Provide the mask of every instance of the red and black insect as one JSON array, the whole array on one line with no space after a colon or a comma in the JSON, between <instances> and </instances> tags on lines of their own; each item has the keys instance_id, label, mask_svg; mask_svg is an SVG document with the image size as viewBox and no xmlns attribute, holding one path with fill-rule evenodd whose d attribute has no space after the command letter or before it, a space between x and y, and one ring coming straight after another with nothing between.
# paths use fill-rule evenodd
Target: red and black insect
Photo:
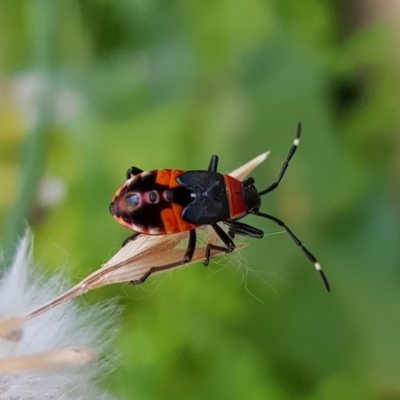
<instances>
[{"instance_id":1,"label":"red and black insect","mask_svg":"<svg viewBox=\"0 0 400 400\"><path fill-rule=\"evenodd\" d=\"M141 234L154 235L170 234L189 231L189 239L187 249L183 258L180 262L160 267L154 267L140 279L130 283L135 284L142 283L151 273L167 269L191 261L196 245L196 227L210 224L226 247L207 244L204 265L208 265L212 249L231 253L235 248L234 238L236 234L256 238L263 238L263 231L238 221L250 213L271 220L283 228L311 262L320 276L327 291L330 290L328 282L317 260L286 225L283 221L271 215L260 212L261 197L277 188L300 142L301 127L300 122L297 126L295 138L276 181L266 189L259 192L255 187L253 178L248 178L242 182L228 175L217 173L218 157L213 154L207 170L186 171L170 169L153 170L145 172L135 167L130 167L126 174L126 181L116 192L110 205L110 213L120 223L135 232L124 241L123 246ZM217 224L222 222L228 226L227 232Z\"/></svg>"}]
</instances>

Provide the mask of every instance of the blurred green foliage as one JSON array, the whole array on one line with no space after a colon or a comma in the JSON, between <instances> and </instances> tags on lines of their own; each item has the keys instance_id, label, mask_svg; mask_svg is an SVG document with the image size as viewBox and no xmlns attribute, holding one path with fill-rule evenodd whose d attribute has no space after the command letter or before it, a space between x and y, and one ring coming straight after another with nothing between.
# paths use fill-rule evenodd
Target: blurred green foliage
<instances>
[{"instance_id":1,"label":"blurred green foliage","mask_svg":"<svg viewBox=\"0 0 400 400\"><path fill-rule=\"evenodd\" d=\"M107 214L110 197L123 181L127 167L194 169L206 168L211 154L220 155L220 170L227 173L265 150L273 151L266 162L252 174L261 190L273 182L292 141L297 120L303 122L303 140L278 191L265 197L263 210L284 219L320 261L331 283L332 295L325 294L309 262L284 233L249 242L243 263L230 255L206 268L197 266L154 277L141 286L117 285L101 289L84 297L87 302L118 296L125 309L118 345L122 361L103 385L120 398L155 399L383 399L400 399L400 337L399 162L398 66L393 55L393 38L387 25L369 26L354 32L347 26L345 13L334 0L253 0L178 1L66 0L8 1L0 2L0 70L2 81L0 96L0 175L3 187L0 196L2 243L9 255L28 218L36 236L36 258L53 271L61 268L76 281L109 259L129 233ZM36 199L37 185L44 177L56 177L67 187L63 200L48 208ZM281 232L267 221L249 216L248 222L270 233Z\"/></svg>"}]
</instances>

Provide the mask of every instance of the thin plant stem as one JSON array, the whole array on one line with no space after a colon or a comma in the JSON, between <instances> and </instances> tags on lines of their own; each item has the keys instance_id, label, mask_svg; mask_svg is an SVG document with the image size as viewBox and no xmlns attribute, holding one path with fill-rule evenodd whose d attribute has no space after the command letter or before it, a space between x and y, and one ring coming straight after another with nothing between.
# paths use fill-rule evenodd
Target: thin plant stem
<instances>
[{"instance_id":1,"label":"thin plant stem","mask_svg":"<svg viewBox=\"0 0 400 400\"><path fill-rule=\"evenodd\" d=\"M5 231L2 236L3 242L2 246L6 261L14 254L18 238L22 236L30 212L37 199L38 188L43 174L45 162L47 138L52 120L54 108L54 91L50 72L51 66L52 32L54 6L50 0L40 0L30 3L31 24L33 70L43 73L43 88L39 94L36 103L36 116L21 146L21 166L18 186L16 197L8 213L8 218L5 224Z\"/></svg>"}]
</instances>

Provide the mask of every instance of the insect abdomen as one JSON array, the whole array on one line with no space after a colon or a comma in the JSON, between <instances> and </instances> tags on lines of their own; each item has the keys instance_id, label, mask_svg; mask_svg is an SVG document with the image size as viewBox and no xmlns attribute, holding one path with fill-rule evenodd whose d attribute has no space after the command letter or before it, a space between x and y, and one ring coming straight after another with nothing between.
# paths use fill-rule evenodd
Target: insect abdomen
<instances>
[{"instance_id":1,"label":"insect abdomen","mask_svg":"<svg viewBox=\"0 0 400 400\"><path fill-rule=\"evenodd\" d=\"M161 216L164 226L164 233L175 233L184 232L196 228L196 226L181 219L181 213L183 208L180 203L186 203L187 201L185 194L179 189L180 185L175 179L184 172L180 170L174 170L164 169L162 170L157 170L156 180L155 181L157 185L162 185L164 190L162 195L165 200L164 207L161 211Z\"/></svg>"}]
</instances>

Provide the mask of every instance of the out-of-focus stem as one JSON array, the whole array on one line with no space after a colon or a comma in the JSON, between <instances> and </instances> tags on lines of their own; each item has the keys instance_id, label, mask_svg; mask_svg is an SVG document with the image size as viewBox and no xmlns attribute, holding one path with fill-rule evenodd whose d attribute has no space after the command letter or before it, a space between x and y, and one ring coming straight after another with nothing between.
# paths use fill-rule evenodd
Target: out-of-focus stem
<instances>
[{"instance_id":1,"label":"out-of-focus stem","mask_svg":"<svg viewBox=\"0 0 400 400\"><path fill-rule=\"evenodd\" d=\"M52 25L54 21L53 5L51 0L38 0L30 4L31 18L32 24L31 28L32 46L33 52L32 56L34 69L43 72L45 85L36 102L36 119L30 129L22 145L21 154L21 166L17 196L9 212L5 227L5 231L2 236L3 242L2 248L7 259L15 252L15 248L18 238L22 236L29 213L37 198L38 187L43 173L45 160L47 136L52 119L54 106L53 86L49 72L51 68L51 57Z\"/></svg>"}]
</instances>

